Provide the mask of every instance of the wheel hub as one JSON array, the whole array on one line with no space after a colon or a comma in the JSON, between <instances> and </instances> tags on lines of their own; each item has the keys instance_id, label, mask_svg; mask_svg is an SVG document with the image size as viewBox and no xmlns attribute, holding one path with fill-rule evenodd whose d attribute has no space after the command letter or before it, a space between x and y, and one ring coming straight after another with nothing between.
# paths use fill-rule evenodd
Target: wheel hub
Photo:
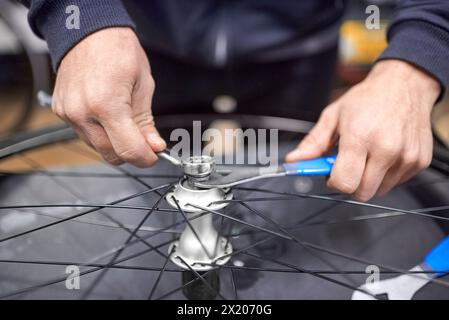
<instances>
[{"instance_id":1,"label":"wheel hub","mask_svg":"<svg viewBox=\"0 0 449 320\"><path fill-rule=\"evenodd\" d=\"M181 209L185 214L189 222L178 240L174 241L169 248L172 262L184 269L189 270L190 268L196 271L204 271L212 269L219 265L225 264L230 258L232 251L232 246L227 239L219 235L213 225L212 213L207 213L206 209L214 211L220 210L227 206L230 202L222 200L231 200L233 196L229 188L216 188L204 189L195 187L194 181L206 181L214 171L215 164L213 158L206 156L195 156L187 159L182 162L184 170L184 177L174 186L173 190L166 195L166 199L169 204L176 209Z\"/></svg>"}]
</instances>

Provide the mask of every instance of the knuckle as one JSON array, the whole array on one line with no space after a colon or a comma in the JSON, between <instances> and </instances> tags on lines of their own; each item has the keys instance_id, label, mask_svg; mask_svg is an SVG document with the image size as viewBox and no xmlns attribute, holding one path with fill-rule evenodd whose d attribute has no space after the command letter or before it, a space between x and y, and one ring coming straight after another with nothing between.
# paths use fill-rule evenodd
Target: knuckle
<instances>
[{"instance_id":1,"label":"knuckle","mask_svg":"<svg viewBox=\"0 0 449 320\"><path fill-rule=\"evenodd\" d=\"M151 75L148 80L148 90L152 93L154 92L156 88L156 84L153 77Z\"/></svg>"},{"instance_id":2,"label":"knuckle","mask_svg":"<svg viewBox=\"0 0 449 320\"><path fill-rule=\"evenodd\" d=\"M351 181L343 181L339 179L332 179L332 177L331 177L328 182L328 186L333 189L346 194L351 194L355 192L357 187L358 186L354 183L349 182Z\"/></svg>"},{"instance_id":3,"label":"knuckle","mask_svg":"<svg viewBox=\"0 0 449 320\"><path fill-rule=\"evenodd\" d=\"M79 123L84 121L85 119L84 114L82 111L72 108L67 108L65 111L65 117L71 121L75 123Z\"/></svg>"},{"instance_id":4,"label":"knuckle","mask_svg":"<svg viewBox=\"0 0 449 320\"><path fill-rule=\"evenodd\" d=\"M383 157L391 158L395 157L400 153L401 149L400 144L393 140L383 139L378 142L374 144L374 149L373 151Z\"/></svg>"},{"instance_id":5,"label":"knuckle","mask_svg":"<svg viewBox=\"0 0 449 320\"><path fill-rule=\"evenodd\" d=\"M140 160L141 156L140 157L140 153L137 149L133 148L129 148L120 152L117 154L120 159L126 162L132 162Z\"/></svg>"},{"instance_id":6,"label":"knuckle","mask_svg":"<svg viewBox=\"0 0 449 320\"><path fill-rule=\"evenodd\" d=\"M119 165L123 163L123 161L114 155L107 154L103 154L102 156L104 160L110 164L111 164L115 166Z\"/></svg>"},{"instance_id":7,"label":"knuckle","mask_svg":"<svg viewBox=\"0 0 449 320\"><path fill-rule=\"evenodd\" d=\"M407 168L412 168L416 166L419 161L419 156L417 152L413 152L409 151L410 152L406 152L402 155L402 159L401 161L403 166L404 166Z\"/></svg>"},{"instance_id":8,"label":"knuckle","mask_svg":"<svg viewBox=\"0 0 449 320\"><path fill-rule=\"evenodd\" d=\"M334 116L331 108L327 107L321 112L320 119L320 121L329 122Z\"/></svg>"},{"instance_id":9,"label":"knuckle","mask_svg":"<svg viewBox=\"0 0 449 320\"><path fill-rule=\"evenodd\" d=\"M88 98L87 102L88 100L87 106L90 111L93 115L97 116L101 116L105 114L107 111L107 100L101 96L94 96L89 98Z\"/></svg>"},{"instance_id":10,"label":"knuckle","mask_svg":"<svg viewBox=\"0 0 449 320\"><path fill-rule=\"evenodd\" d=\"M139 127L150 126L155 126L154 118L150 113L149 111L143 111L145 112L140 112L134 115L133 117L134 121Z\"/></svg>"},{"instance_id":11,"label":"knuckle","mask_svg":"<svg viewBox=\"0 0 449 320\"><path fill-rule=\"evenodd\" d=\"M420 158L419 157L418 164L418 168L419 170L423 170L429 167L432 161L432 154L429 154L424 156Z\"/></svg>"},{"instance_id":12,"label":"knuckle","mask_svg":"<svg viewBox=\"0 0 449 320\"><path fill-rule=\"evenodd\" d=\"M357 201L363 202L367 202L368 201L372 198L373 194L369 192L365 191L358 191L353 194L353 199Z\"/></svg>"}]
</instances>

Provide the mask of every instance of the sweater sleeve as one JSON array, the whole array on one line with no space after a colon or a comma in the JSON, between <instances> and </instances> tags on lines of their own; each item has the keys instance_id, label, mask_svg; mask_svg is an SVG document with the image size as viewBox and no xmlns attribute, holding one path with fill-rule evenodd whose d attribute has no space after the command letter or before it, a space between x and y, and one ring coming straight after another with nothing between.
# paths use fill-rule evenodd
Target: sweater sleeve
<instances>
[{"instance_id":1,"label":"sweater sleeve","mask_svg":"<svg viewBox=\"0 0 449 320\"><path fill-rule=\"evenodd\" d=\"M381 55L378 60L389 59L400 59L411 63L426 71L440 82L443 90L446 90L449 84L449 1L445 0L403 0L399 2L399 7L396 16L391 23L387 35L389 45Z\"/></svg>"},{"instance_id":2,"label":"sweater sleeve","mask_svg":"<svg viewBox=\"0 0 449 320\"><path fill-rule=\"evenodd\" d=\"M56 70L66 53L85 37L103 28L120 26L125 27L136 28L128 14L121 0L21 0L20 2L29 8L28 20L31 27L35 34L46 40L52 61L53 68ZM70 23L74 17L73 5L79 12L79 28L70 27Z\"/></svg>"}]
</instances>

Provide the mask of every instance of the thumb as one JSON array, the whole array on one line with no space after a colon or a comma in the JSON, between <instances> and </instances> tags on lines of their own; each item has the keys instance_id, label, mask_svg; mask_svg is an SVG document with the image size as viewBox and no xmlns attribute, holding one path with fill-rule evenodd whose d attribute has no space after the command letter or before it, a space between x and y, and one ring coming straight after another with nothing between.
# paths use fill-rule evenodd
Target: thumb
<instances>
[{"instance_id":1,"label":"thumb","mask_svg":"<svg viewBox=\"0 0 449 320\"><path fill-rule=\"evenodd\" d=\"M151 102L154 90L154 83L150 75L143 75L136 84L133 92L132 99L134 119L142 134L149 145L154 152L158 152L163 151L166 147L166 143L157 130L155 126L154 118L151 111Z\"/></svg>"},{"instance_id":2,"label":"thumb","mask_svg":"<svg viewBox=\"0 0 449 320\"><path fill-rule=\"evenodd\" d=\"M295 149L288 153L285 159L287 162L291 162L315 158L323 155L331 149L335 145L336 139L336 132L338 125L338 109L334 104L324 109L320 116L319 120L311 130Z\"/></svg>"}]
</instances>

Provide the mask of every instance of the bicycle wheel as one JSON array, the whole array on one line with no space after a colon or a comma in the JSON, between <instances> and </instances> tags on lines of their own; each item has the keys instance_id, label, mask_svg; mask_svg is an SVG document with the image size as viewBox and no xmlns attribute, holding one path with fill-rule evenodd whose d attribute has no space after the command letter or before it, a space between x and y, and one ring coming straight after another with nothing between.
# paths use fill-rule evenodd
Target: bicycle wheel
<instances>
[{"instance_id":1,"label":"bicycle wheel","mask_svg":"<svg viewBox=\"0 0 449 320\"><path fill-rule=\"evenodd\" d=\"M367 266L377 266L382 280L404 274L419 277L428 271L408 271L420 263L425 255L444 235L441 226L448 224L449 197L446 191L448 180L442 173L430 168L405 185L397 188L384 198L375 199L368 204L360 203L326 189L324 178L284 177L251 182L226 190L223 200L212 202L223 206L204 206L204 195L199 195L191 201L199 210L190 213L177 202L170 201L169 196L182 178L183 172L164 160L147 169L137 169L130 166L112 167L100 161L97 155L77 140L70 128L56 127L16 137L0 144L1 197L0 216L0 297L4 299L315 299L349 299L368 278ZM296 144L313 124L292 119L237 115L225 117L243 128L279 128L279 156L283 155ZM157 122L162 135L168 140L172 130L180 127L191 128L193 120L201 120L204 130L216 119L217 115L179 115L160 117ZM449 298L449 284L444 277L429 280L429 285L419 291L414 298ZM212 255L209 262L181 251L181 239L187 230L196 230L190 236L191 244ZM415 193L434 195L437 187L440 191L438 200L424 206ZM61 153L65 154L65 166L58 165L55 159ZM46 164L40 162L42 152L45 156ZM197 229L199 221L208 227Z\"/></svg>"}]
</instances>

